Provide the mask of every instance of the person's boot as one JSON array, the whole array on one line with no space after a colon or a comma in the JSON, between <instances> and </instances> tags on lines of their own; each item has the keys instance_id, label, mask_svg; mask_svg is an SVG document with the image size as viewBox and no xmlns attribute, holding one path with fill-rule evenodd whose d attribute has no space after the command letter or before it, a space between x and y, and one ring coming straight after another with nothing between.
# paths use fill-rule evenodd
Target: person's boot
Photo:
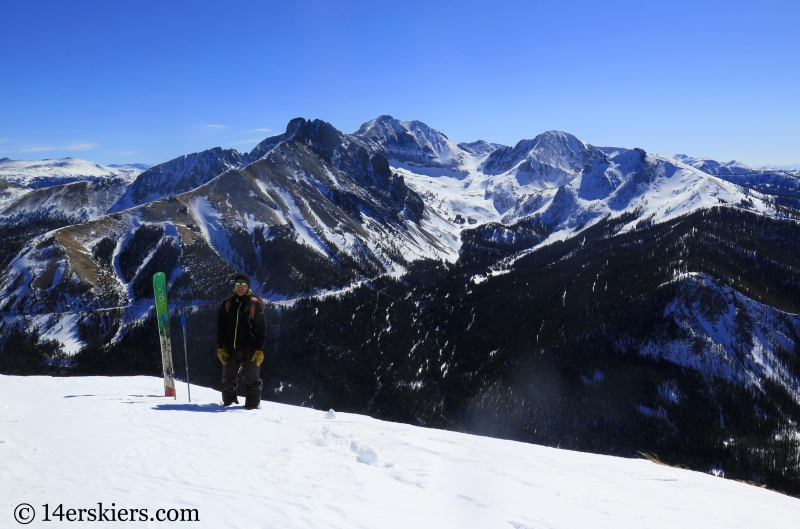
<instances>
[{"instance_id":1,"label":"person's boot","mask_svg":"<svg viewBox=\"0 0 800 529\"><path fill-rule=\"evenodd\" d=\"M232 398L225 399L224 398L222 403L223 407L227 407L233 404L233 403L238 404L239 404L238 397L234 394Z\"/></svg>"},{"instance_id":2,"label":"person's boot","mask_svg":"<svg viewBox=\"0 0 800 529\"><path fill-rule=\"evenodd\" d=\"M247 395L245 403L245 409L258 409L260 402L260 396L251 395Z\"/></svg>"}]
</instances>

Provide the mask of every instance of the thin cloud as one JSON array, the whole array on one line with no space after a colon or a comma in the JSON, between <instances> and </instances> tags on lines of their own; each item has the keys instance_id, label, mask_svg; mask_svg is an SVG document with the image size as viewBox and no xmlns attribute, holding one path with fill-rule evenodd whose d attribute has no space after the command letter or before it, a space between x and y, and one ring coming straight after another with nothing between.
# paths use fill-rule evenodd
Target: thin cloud
<instances>
[{"instance_id":1,"label":"thin cloud","mask_svg":"<svg viewBox=\"0 0 800 529\"><path fill-rule=\"evenodd\" d=\"M243 140L235 142L232 143L232 145L255 144L259 143L264 140L262 139L264 138L260 138L256 139L253 139Z\"/></svg>"},{"instance_id":2,"label":"thin cloud","mask_svg":"<svg viewBox=\"0 0 800 529\"><path fill-rule=\"evenodd\" d=\"M219 124L208 124L204 127L211 129L224 129L228 128L227 126Z\"/></svg>"},{"instance_id":3,"label":"thin cloud","mask_svg":"<svg viewBox=\"0 0 800 529\"><path fill-rule=\"evenodd\" d=\"M56 150L52 147L46 146L40 146L38 147L32 147L24 149L22 149L19 151L25 153L34 152L44 152Z\"/></svg>"},{"instance_id":4,"label":"thin cloud","mask_svg":"<svg viewBox=\"0 0 800 529\"><path fill-rule=\"evenodd\" d=\"M3 143L7 141L6 139L0 139L0 143Z\"/></svg>"},{"instance_id":5,"label":"thin cloud","mask_svg":"<svg viewBox=\"0 0 800 529\"><path fill-rule=\"evenodd\" d=\"M73 144L65 146L63 150L72 151L79 151L92 150L98 147L93 143L76 143L78 144Z\"/></svg>"},{"instance_id":6,"label":"thin cloud","mask_svg":"<svg viewBox=\"0 0 800 529\"><path fill-rule=\"evenodd\" d=\"M271 132L274 130L267 128L257 128L252 130L254 132L262 132L266 133Z\"/></svg>"}]
</instances>

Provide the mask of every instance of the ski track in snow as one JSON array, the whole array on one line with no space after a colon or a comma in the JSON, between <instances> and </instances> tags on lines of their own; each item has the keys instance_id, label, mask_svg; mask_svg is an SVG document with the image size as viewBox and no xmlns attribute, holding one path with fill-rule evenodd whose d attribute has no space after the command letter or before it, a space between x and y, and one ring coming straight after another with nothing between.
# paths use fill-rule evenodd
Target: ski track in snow
<instances>
[{"instance_id":1,"label":"ski track in snow","mask_svg":"<svg viewBox=\"0 0 800 529\"><path fill-rule=\"evenodd\" d=\"M114 507L132 509L197 509L201 527L228 528L366 527L383 529L416 527L601 528L784 528L800 511L798 499L726 479L637 460L580 453L496 439L385 422L349 413L335 413L264 402L260 411L218 407L219 392L196 386L192 388L193 403L187 403L185 383L177 383L178 399L160 397L164 383L157 377L105 377L65 378L0 376L0 461L4 462L0 482L0 525L14 528L13 507L26 502L38 510L33 527L41 527L42 504L72 508ZM104 523L70 523L69 527L129 527L130 522ZM164 526L156 521L135 522L136 527Z\"/></svg>"}]
</instances>

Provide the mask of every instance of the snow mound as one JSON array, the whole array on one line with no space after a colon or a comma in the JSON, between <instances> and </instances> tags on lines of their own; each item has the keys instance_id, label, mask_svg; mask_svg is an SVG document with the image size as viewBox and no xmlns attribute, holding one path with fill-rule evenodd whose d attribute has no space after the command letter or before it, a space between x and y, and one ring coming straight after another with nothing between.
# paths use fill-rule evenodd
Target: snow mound
<instances>
[{"instance_id":1,"label":"snow mound","mask_svg":"<svg viewBox=\"0 0 800 529\"><path fill-rule=\"evenodd\" d=\"M355 440L350 443L350 450L356 454L357 454L357 461L369 465L377 462L378 458L377 452L373 448L361 444Z\"/></svg>"},{"instance_id":2,"label":"snow mound","mask_svg":"<svg viewBox=\"0 0 800 529\"><path fill-rule=\"evenodd\" d=\"M164 398L160 377L105 377L65 378L0 376L0 460L4 461L0 489L0 527L16 527L13 517L14 507L25 502L37 510L37 522L43 518L42 504L68 509L95 508L102 501L104 508L147 509L150 516L160 509L195 509L202 527L371 527L384 529L413 527L662 528L687 527L722 528L780 528L796 517L800 505L798 499L706 474L657 465L650 462L580 453L496 439L391 423L340 412L334 424L317 410L264 402L260 412L218 407L219 393L204 387L192 387L192 403L187 402L185 383L177 384L178 399Z\"/></svg>"}]
</instances>

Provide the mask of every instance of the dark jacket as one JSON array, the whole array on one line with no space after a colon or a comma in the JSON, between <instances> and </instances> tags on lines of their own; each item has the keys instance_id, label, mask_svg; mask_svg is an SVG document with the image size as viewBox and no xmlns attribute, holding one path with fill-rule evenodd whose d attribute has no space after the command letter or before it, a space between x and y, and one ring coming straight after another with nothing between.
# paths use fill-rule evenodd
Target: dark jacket
<instances>
[{"instance_id":1,"label":"dark jacket","mask_svg":"<svg viewBox=\"0 0 800 529\"><path fill-rule=\"evenodd\" d=\"M229 353L237 349L244 349L253 351L262 349L265 341L265 329L264 306L258 297L248 294L242 297L235 295L226 299L220 307L217 324L217 347L226 349ZM251 304L255 310L251 312ZM255 318L251 317L254 312Z\"/></svg>"}]
</instances>

